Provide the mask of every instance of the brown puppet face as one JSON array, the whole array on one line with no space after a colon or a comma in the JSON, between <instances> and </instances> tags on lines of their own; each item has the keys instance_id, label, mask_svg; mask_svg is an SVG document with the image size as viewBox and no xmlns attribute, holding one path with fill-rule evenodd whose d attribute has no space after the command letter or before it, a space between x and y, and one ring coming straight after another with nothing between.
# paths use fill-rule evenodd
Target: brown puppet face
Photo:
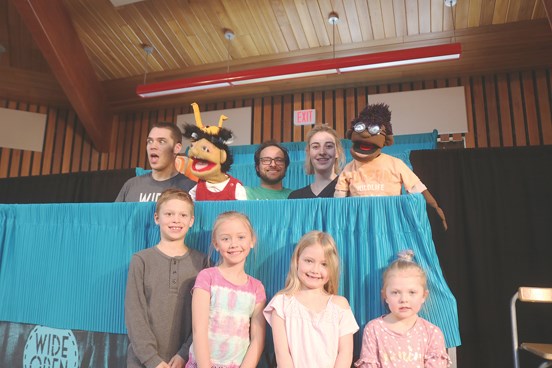
<instances>
[{"instance_id":1,"label":"brown puppet face","mask_svg":"<svg viewBox=\"0 0 552 368\"><path fill-rule=\"evenodd\" d=\"M390 112L387 105L381 104L367 106L360 114L359 117L353 120L351 128L347 132L347 136L352 142L352 146L350 150L352 157L356 160L362 162L368 162L379 156L382 148L393 144L393 136L390 121Z\"/></svg>"},{"instance_id":2,"label":"brown puppet face","mask_svg":"<svg viewBox=\"0 0 552 368\"><path fill-rule=\"evenodd\" d=\"M198 177L198 178L212 182L218 182L222 172L221 165L225 163L227 158L227 154L226 151L217 147L207 139L203 138L196 141L192 142L188 154L192 161L191 170L192 174Z\"/></svg>"}]
</instances>

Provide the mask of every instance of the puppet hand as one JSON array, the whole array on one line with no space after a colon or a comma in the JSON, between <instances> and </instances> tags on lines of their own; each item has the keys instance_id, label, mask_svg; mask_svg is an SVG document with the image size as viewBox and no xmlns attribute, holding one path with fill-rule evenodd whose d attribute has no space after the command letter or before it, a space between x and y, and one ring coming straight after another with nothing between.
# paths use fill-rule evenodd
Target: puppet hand
<instances>
[{"instance_id":1,"label":"puppet hand","mask_svg":"<svg viewBox=\"0 0 552 368\"><path fill-rule=\"evenodd\" d=\"M435 209L442 222L443 227L445 231L449 228L448 227L446 220L445 215L443 211L440 207L436 207Z\"/></svg>"}]
</instances>

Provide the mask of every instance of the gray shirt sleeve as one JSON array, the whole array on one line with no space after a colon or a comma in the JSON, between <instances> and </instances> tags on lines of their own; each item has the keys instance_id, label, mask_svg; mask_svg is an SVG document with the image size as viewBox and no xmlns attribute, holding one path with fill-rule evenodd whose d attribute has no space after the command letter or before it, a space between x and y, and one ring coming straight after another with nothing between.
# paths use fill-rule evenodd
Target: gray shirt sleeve
<instances>
[{"instance_id":1,"label":"gray shirt sleeve","mask_svg":"<svg viewBox=\"0 0 552 368\"><path fill-rule=\"evenodd\" d=\"M131 260L129 269L125 299L125 321L132 350L139 360L147 367L155 367L164 360L159 355L157 349L157 340L151 328L147 312L147 302L143 287L144 283L144 260L137 255L134 255Z\"/></svg>"}]
</instances>

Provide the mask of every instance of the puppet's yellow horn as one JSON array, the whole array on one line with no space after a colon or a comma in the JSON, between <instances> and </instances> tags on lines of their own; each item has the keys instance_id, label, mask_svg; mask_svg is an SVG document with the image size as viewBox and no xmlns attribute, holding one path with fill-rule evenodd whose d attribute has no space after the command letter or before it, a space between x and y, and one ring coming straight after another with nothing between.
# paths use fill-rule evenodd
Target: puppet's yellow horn
<instances>
[{"instance_id":1,"label":"puppet's yellow horn","mask_svg":"<svg viewBox=\"0 0 552 368\"><path fill-rule=\"evenodd\" d=\"M227 119L228 119L228 117L224 115L221 115L219 119L218 126L220 128L222 128L223 121Z\"/></svg>"},{"instance_id":2,"label":"puppet's yellow horn","mask_svg":"<svg viewBox=\"0 0 552 368\"><path fill-rule=\"evenodd\" d=\"M201 117L198 104L194 102L191 105L193 108L196 125L197 126L201 129L205 128L204 127L202 123Z\"/></svg>"}]
</instances>

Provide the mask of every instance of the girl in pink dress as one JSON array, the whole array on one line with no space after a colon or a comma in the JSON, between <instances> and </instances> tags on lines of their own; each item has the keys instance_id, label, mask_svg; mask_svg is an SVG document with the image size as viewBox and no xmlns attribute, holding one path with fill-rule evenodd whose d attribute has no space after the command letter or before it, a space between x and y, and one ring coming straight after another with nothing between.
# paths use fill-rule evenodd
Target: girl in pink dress
<instances>
[{"instance_id":1,"label":"girl in pink dress","mask_svg":"<svg viewBox=\"0 0 552 368\"><path fill-rule=\"evenodd\" d=\"M335 243L331 235L318 231L313 231L304 235L298 243L293 253L284 289L277 293L264 310L264 316L272 327L273 337L277 363L278 367L295 368L315 367L320 368L350 367L352 362L353 348L353 335L359 328L346 298L336 295L338 290L339 260Z\"/></svg>"},{"instance_id":2,"label":"girl in pink dress","mask_svg":"<svg viewBox=\"0 0 552 368\"><path fill-rule=\"evenodd\" d=\"M390 313L370 321L364 329L360 359L355 363L355 367L368 368L435 368L448 367L451 362L446 352L444 336L438 327L417 315L428 295L426 275L423 269L416 263L412 261L413 252L409 250L399 254L398 259L391 264L385 271L383 275L383 287L381 291L382 297L389 307Z\"/></svg>"}]
</instances>

